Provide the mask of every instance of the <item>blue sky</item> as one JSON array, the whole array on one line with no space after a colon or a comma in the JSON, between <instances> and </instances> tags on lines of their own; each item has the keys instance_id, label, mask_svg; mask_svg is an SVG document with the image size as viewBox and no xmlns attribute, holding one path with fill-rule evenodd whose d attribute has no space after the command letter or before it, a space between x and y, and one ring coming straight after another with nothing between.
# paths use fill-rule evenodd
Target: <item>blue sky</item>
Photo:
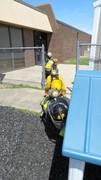
<instances>
[{"instance_id":1,"label":"blue sky","mask_svg":"<svg viewBox=\"0 0 101 180\"><path fill-rule=\"evenodd\" d=\"M53 11L55 15L55 18L63 22L79 29L88 33L92 34L93 26L94 11L93 2L94 4L95 0L46 0L22 0L25 2L31 5L35 6L46 3L50 3L52 7Z\"/></svg>"}]
</instances>

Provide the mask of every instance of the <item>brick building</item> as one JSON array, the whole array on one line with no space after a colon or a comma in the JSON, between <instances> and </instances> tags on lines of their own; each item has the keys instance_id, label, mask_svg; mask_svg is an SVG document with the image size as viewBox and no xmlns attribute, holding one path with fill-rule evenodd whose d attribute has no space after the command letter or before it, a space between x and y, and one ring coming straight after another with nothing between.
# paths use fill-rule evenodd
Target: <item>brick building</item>
<instances>
[{"instance_id":1,"label":"brick building","mask_svg":"<svg viewBox=\"0 0 101 180\"><path fill-rule=\"evenodd\" d=\"M90 43L91 41L91 35L87 33L73 27L58 20L56 20L50 4L43 4L45 5L37 6L37 7L47 14L52 28L53 32L51 35L51 37L48 41L48 50L53 52L54 56L58 58L60 63L62 63L66 60L73 58L76 56L76 47L77 41L83 42L86 43Z\"/></svg>"},{"instance_id":2,"label":"brick building","mask_svg":"<svg viewBox=\"0 0 101 180\"><path fill-rule=\"evenodd\" d=\"M35 7L29 5L20 0L3 0L0 4L0 48L21 47L33 47L42 46L43 43L45 48L45 54L48 50L52 52L54 57L59 59L59 63L64 63L64 61L75 57L76 53L76 47L77 41L81 41L86 43L90 43L91 41L91 35L78 29L71 26L60 21L55 19L54 13L50 4L45 4ZM10 52L4 53L5 52L0 53L0 67L4 69L9 69L7 70L14 68L14 69L22 67L29 67L35 65L41 65L42 63L43 62L39 62L37 56L35 56L35 52L33 52L33 50L28 51L30 50L21 51L20 49L20 52L15 52L14 57L15 57L14 62L15 66L13 68L12 65L12 61L11 54Z\"/></svg>"}]
</instances>

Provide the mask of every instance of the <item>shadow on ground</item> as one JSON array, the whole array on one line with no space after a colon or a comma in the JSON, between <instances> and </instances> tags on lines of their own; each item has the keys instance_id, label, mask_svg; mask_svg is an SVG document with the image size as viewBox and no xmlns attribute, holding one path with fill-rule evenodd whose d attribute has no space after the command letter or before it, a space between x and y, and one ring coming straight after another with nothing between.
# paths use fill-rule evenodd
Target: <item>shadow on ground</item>
<instances>
[{"instance_id":1,"label":"shadow on ground","mask_svg":"<svg viewBox=\"0 0 101 180\"><path fill-rule=\"evenodd\" d=\"M50 171L49 180L67 180L68 170L68 158L63 157L61 153L62 146L62 142L63 142L62 138L58 138L56 142L56 144L53 157L52 163Z\"/></svg>"},{"instance_id":2,"label":"shadow on ground","mask_svg":"<svg viewBox=\"0 0 101 180\"><path fill-rule=\"evenodd\" d=\"M58 136L58 131L57 133L55 128L54 130L54 125L50 130L49 126L51 126L51 123L48 124L43 121L45 127L45 131L49 139L55 140L55 146L54 153L53 157L50 171L49 180L67 180L68 178L68 172L69 162L69 158L63 157L62 154L62 150L63 138L60 136ZM101 180L101 166L93 165L95 164L86 163L84 174L84 176L83 180ZM48 119L49 121L49 116Z\"/></svg>"},{"instance_id":3,"label":"shadow on ground","mask_svg":"<svg viewBox=\"0 0 101 180\"><path fill-rule=\"evenodd\" d=\"M1 84L5 76L5 74L1 73L0 74L0 82Z\"/></svg>"}]
</instances>

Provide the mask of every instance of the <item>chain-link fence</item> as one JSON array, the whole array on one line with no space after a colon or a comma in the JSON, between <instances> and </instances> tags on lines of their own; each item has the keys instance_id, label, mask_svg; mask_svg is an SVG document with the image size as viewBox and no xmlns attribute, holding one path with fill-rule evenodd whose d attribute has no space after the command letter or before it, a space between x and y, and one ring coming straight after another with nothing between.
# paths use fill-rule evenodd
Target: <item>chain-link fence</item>
<instances>
[{"instance_id":1,"label":"chain-link fence","mask_svg":"<svg viewBox=\"0 0 101 180\"><path fill-rule=\"evenodd\" d=\"M44 45L43 45L39 47L21 47L5 48L0 48L0 82L2 82L2 74L5 72L12 71L17 69L26 68L24 67L29 67L37 65L42 66L42 78L41 83L42 87L44 86L45 82L45 72L44 68L45 64L45 58Z\"/></svg>"},{"instance_id":2,"label":"chain-link fence","mask_svg":"<svg viewBox=\"0 0 101 180\"><path fill-rule=\"evenodd\" d=\"M13 70L18 69L25 67L27 67L35 65L42 65L43 63L43 57L42 52L44 55L43 48L45 47L41 46L43 47L22 47L4 48L0 48L0 70L1 72L5 72Z\"/></svg>"},{"instance_id":3,"label":"chain-link fence","mask_svg":"<svg viewBox=\"0 0 101 180\"><path fill-rule=\"evenodd\" d=\"M76 65L76 69L83 70L101 70L101 44L92 44L82 43L78 42L77 47L77 56Z\"/></svg>"}]
</instances>

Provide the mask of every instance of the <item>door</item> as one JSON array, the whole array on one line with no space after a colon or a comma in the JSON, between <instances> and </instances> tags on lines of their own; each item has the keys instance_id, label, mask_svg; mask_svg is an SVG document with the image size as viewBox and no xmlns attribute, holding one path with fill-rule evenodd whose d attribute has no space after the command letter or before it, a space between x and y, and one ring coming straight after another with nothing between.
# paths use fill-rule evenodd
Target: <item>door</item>
<instances>
[{"instance_id":1,"label":"door","mask_svg":"<svg viewBox=\"0 0 101 180\"><path fill-rule=\"evenodd\" d=\"M43 43L44 46L44 53L46 56L47 46L47 34L42 32L34 32L34 46L37 47L42 46ZM42 65L42 50L40 49L36 49L35 52L35 65Z\"/></svg>"}]
</instances>

